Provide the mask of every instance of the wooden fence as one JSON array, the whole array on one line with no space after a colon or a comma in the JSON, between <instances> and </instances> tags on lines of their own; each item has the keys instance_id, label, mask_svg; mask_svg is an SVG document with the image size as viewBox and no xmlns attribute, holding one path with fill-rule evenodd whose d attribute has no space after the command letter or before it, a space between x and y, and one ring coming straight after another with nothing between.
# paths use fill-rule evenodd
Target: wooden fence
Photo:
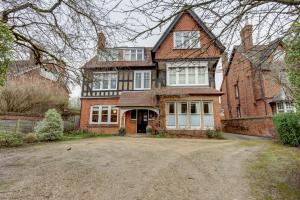
<instances>
[{"instance_id":1,"label":"wooden fence","mask_svg":"<svg viewBox=\"0 0 300 200\"><path fill-rule=\"evenodd\" d=\"M40 117L18 116L14 115L15 116L7 115L0 115L0 129L1 131L14 132L19 131L17 132L26 133L33 132L35 128L39 121L40 121L44 118ZM79 116L71 116L69 117L64 119L64 129L65 131L72 130L79 128Z\"/></svg>"}]
</instances>

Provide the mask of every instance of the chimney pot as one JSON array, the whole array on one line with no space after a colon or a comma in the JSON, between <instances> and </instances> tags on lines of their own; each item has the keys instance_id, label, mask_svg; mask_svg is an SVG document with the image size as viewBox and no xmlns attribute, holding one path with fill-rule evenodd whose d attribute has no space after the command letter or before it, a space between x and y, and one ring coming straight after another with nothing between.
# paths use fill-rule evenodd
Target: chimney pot
<instances>
[{"instance_id":1,"label":"chimney pot","mask_svg":"<svg viewBox=\"0 0 300 200\"><path fill-rule=\"evenodd\" d=\"M245 51L248 51L252 49L253 47L253 40L252 36L253 30L252 25L246 24L242 29L240 33L242 46Z\"/></svg>"}]
</instances>

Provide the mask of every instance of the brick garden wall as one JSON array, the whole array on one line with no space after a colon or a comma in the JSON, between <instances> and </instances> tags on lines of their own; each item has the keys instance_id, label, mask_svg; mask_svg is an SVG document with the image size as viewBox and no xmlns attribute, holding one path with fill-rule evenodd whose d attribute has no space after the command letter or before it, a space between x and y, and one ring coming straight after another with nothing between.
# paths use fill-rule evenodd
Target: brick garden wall
<instances>
[{"instance_id":1,"label":"brick garden wall","mask_svg":"<svg viewBox=\"0 0 300 200\"><path fill-rule=\"evenodd\" d=\"M274 125L272 121L272 117L271 116L268 116L264 117L249 117L241 118L229 119L225 119L221 120L222 124L222 130L225 132L233 133L237 133L247 135L258 136L271 137L275 137L275 129Z\"/></svg>"}]
</instances>

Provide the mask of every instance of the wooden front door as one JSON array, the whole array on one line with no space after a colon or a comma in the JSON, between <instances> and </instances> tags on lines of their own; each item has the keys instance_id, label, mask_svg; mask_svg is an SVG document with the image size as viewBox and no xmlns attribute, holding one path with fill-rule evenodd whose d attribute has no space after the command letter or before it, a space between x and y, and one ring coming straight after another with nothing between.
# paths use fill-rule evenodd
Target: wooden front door
<instances>
[{"instance_id":1,"label":"wooden front door","mask_svg":"<svg viewBox=\"0 0 300 200\"><path fill-rule=\"evenodd\" d=\"M148 110L138 110L137 113L137 133L146 133L146 128L148 124Z\"/></svg>"}]
</instances>

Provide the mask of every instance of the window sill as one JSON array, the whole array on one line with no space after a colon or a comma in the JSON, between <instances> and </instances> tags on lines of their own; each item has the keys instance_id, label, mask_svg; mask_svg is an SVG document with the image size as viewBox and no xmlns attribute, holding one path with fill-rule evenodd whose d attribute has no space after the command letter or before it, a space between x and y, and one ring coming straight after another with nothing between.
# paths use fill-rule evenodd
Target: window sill
<instances>
[{"instance_id":1,"label":"window sill","mask_svg":"<svg viewBox=\"0 0 300 200\"><path fill-rule=\"evenodd\" d=\"M88 127L91 128L113 128L118 127L118 126L117 122L116 124L89 124Z\"/></svg>"}]
</instances>

